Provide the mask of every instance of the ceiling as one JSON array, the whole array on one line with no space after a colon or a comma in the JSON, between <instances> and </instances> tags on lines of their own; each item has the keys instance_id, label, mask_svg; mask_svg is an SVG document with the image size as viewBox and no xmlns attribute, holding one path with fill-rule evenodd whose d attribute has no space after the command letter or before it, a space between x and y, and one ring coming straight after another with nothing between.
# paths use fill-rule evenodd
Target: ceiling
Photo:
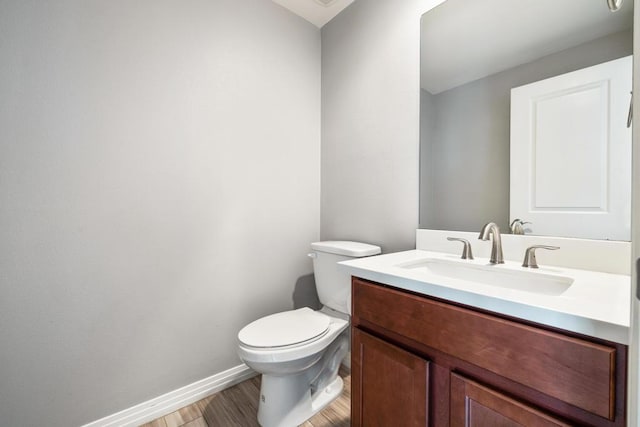
<instances>
[{"instance_id":1,"label":"ceiling","mask_svg":"<svg viewBox=\"0 0 640 427\"><path fill-rule=\"evenodd\" d=\"M344 9L351 4L354 0L272 0L276 3L286 8L320 28L332 19Z\"/></svg>"},{"instance_id":2,"label":"ceiling","mask_svg":"<svg viewBox=\"0 0 640 427\"><path fill-rule=\"evenodd\" d=\"M433 94L491 75L609 34L633 28L633 1L626 0L619 11L611 14L605 0L520 0L516 1L494 0L449 0L425 14L421 22L421 87Z\"/></svg>"}]
</instances>

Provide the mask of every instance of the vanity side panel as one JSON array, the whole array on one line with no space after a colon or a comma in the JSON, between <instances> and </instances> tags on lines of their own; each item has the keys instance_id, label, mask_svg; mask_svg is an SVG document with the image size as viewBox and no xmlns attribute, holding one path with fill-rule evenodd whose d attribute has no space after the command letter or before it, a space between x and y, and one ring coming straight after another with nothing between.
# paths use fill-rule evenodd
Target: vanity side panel
<instances>
[{"instance_id":1,"label":"vanity side panel","mask_svg":"<svg viewBox=\"0 0 640 427\"><path fill-rule=\"evenodd\" d=\"M353 312L355 321L361 318L470 363L610 420L615 419L615 371L616 349L610 347L540 329L448 304L373 284L353 278Z\"/></svg>"}]
</instances>

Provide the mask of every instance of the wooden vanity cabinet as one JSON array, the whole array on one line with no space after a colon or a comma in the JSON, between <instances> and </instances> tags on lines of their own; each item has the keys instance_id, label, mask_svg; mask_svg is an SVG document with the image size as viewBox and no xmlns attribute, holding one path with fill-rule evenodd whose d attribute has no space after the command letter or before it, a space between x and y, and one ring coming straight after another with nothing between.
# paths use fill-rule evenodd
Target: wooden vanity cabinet
<instances>
[{"instance_id":1,"label":"wooden vanity cabinet","mask_svg":"<svg viewBox=\"0 0 640 427\"><path fill-rule=\"evenodd\" d=\"M358 381L352 384L352 395L356 395L360 398L352 401L352 412L357 415L352 418L352 426L403 426L410 427L427 426L428 404L428 362L420 357L354 328L352 338L354 347L352 371L358 371Z\"/></svg>"},{"instance_id":2,"label":"wooden vanity cabinet","mask_svg":"<svg viewBox=\"0 0 640 427\"><path fill-rule=\"evenodd\" d=\"M626 372L627 346L587 337L415 294L358 278L352 279L352 426L552 426L581 425L614 427L625 425Z\"/></svg>"}]
</instances>

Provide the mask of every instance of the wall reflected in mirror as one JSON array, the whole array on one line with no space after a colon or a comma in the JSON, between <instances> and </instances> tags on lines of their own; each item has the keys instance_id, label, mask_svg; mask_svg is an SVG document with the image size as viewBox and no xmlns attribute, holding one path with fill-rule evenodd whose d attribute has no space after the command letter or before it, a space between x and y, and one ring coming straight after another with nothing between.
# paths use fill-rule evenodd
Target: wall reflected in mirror
<instances>
[{"instance_id":1,"label":"wall reflected in mirror","mask_svg":"<svg viewBox=\"0 0 640 427\"><path fill-rule=\"evenodd\" d=\"M495 221L504 233L509 231L510 217L510 117L511 89L631 55L632 49L633 2L625 2L617 12L611 14L604 0L520 0L516 2L489 0L448 0L423 15L421 23L421 112L420 145L420 228L477 231L488 221ZM569 237L583 237L570 230L555 230L554 235ZM612 236L602 235L597 238L608 239Z\"/></svg>"}]
</instances>

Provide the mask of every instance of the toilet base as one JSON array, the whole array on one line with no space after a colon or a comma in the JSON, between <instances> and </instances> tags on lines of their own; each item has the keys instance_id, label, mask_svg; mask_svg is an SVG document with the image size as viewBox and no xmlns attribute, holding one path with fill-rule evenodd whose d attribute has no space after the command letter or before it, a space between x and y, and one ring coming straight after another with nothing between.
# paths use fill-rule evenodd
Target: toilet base
<instances>
[{"instance_id":1,"label":"toilet base","mask_svg":"<svg viewBox=\"0 0 640 427\"><path fill-rule=\"evenodd\" d=\"M334 381L329 384L324 390L324 391L316 395L312 401L313 414L312 415L320 411L330 404L334 400L340 395L344 387L343 379L339 376L337 376Z\"/></svg>"},{"instance_id":2,"label":"toilet base","mask_svg":"<svg viewBox=\"0 0 640 427\"><path fill-rule=\"evenodd\" d=\"M258 409L258 422L263 427L296 427L324 408L341 394L343 387L343 380L337 374L341 362L348 350L348 340L346 334L342 334L328 347L320 361L310 368L299 373L286 375L275 375L263 374Z\"/></svg>"},{"instance_id":3,"label":"toilet base","mask_svg":"<svg viewBox=\"0 0 640 427\"><path fill-rule=\"evenodd\" d=\"M279 396L277 404L286 406L273 407L269 405L268 399L262 400L264 396L263 392L266 379L268 389L274 392L280 385L273 383L269 385L270 379L282 379L282 377L275 377L267 378L263 375L258 415L258 422L263 427L294 427L301 424L323 409L339 396L343 390L344 384L342 378L338 376L328 385L322 390L316 393L312 398L309 388L303 393L301 398L298 394L299 401L292 401L287 397L293 397L293 394ZM290 391L290 383L291 379L289 377L287 387Z\"/></svg>"}]
</instances>

